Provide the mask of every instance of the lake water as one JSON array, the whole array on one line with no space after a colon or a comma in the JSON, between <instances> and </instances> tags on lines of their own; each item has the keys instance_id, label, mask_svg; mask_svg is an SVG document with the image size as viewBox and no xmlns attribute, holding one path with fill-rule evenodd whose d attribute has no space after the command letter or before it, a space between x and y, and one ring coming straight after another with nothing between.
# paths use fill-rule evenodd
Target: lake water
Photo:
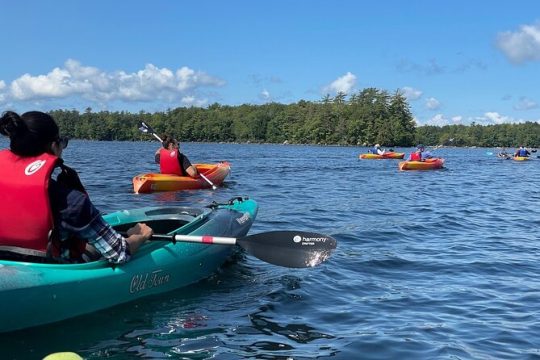
<instances>
[{"instance_id":1,"label":"lake water","mask_svg":"<svg viewBox=\"0 0 540 360\"><path fill-rule=\"evenodd\" d=\"M183 150L193 162L231 161L233 170L222 189L135 195L130 181L135 174L158 170L152 159L157 143L72 141L64 154L67 164L78 170L96 206L104 212L145 206L168 205L205 205L213 201L225 201L236 195L247 195L259 202L259 214L250 233L294 229L326 233L338 239L338 248L327 262L312 269L288 269L271 265L244 254L226 265L215 275L193 286L56 324L1 336L2 359L37 359L55 351L75 351L87 359L168 359L331 359L526 359L540 358L540 194L538 189L540 159L526 162L499 159L487 153L496 149L439 149L435 152L446 159L446 169L422 172L398 172L396 160L358 160L366 148L240 144L183 144Z\"/></svg>"}]
</instances>

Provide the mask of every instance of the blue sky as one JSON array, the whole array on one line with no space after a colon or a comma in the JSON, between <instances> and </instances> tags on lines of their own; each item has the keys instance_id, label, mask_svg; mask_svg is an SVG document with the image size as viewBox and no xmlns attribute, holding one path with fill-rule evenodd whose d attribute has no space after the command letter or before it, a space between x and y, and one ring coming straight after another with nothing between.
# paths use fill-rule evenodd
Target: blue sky
<instances>
[{"instance_id":1,"label":"blue sky","mask_svg":"<svg viewBox=\"0 0 540 360\"><path fill-rule=\"evenodd\" d=\"M383 89L393 93L398 90L406 95L418 124L493 123L540 121L540 2L536 1L397 1L322 1L318 0L228 1L101 1L56 0L52 1L0 0L2 19L0 69L0 109L17 111L61 109L127 111L160 111L181 106L205 106L216 102L230 105L267 103L273 101L287 104L301 100L319 101L326 93L334 95L338 90L350 94L368 87Z\"/></svg>"}]
</instances>

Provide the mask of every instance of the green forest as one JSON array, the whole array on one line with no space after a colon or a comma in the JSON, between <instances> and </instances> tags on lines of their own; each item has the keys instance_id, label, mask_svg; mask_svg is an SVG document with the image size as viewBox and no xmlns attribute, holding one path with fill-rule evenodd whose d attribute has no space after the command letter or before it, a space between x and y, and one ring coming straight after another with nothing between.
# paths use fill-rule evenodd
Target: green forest
<instances>
[{"instance_id":1,"label":"green forest","mask_svg":"<svg viewBox=\"0 0 540 360\"><path fill-rule=\"evenodd\" d=\"M367 88L349 96L339 92L334 98L328 95L318 101L301 101L290 104L271 103L260 105L249 105L229 106L215 103L207 107L180 107L162 112L148 113L142 111L138 113L101 111L94 113L90 107L82 113L76 110L56 110L49 112L59 124L62 134L71 138L98 140L154 140L138 130L138 122L143 121L149 124L160 134L171 134L181 141L208 142L238 142L343 145L372 145L376 143L389 147L401 146L406 147L421 143L428 145L476 146L489 147L512 147L522 145L537 148L540 144L540 124L531 122L521 124L481 125L416 126L409 104L403 94L398 91L392 93L374 88Z\"/></svg>"}]
</instances>

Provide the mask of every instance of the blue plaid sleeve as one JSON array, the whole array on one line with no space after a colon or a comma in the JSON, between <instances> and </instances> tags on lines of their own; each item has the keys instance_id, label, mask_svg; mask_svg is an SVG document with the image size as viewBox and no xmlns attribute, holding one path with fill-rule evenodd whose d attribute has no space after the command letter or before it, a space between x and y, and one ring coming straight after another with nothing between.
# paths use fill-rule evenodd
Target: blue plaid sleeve
<instances>
[{"instance_id":1,"label":"blue plaid sleeve","mask_svg":"<svg viewBox=\"0 0 540 360\"><path fill-rule=\"evenodd\" d=\"M95 247L98 252L111 263L118 264L127 262L130 258L129 247L127 241L108 224L103 219L99 214L85 227L77 234L82 238L88 241L89 244Z\"/></svg>"},{"instance_id":2,"label":"blue plaid sleeve","mask_svg":"<svg viewBox=\"0 0 540 360\"><path fill-rule=\"evenodd\" d=\"M73 236L88 242L90 245L94 246L99 253L111 263L120 264L130 260L129 246L126 240L112 228L109 224L105 222L100 213L85 194L75 190L70 190L63 193L64 204L59 211L60 235L61 240L64 241ZM62 254L65 256L69 257L69 254Z\"/></svg>"}]
</instances>

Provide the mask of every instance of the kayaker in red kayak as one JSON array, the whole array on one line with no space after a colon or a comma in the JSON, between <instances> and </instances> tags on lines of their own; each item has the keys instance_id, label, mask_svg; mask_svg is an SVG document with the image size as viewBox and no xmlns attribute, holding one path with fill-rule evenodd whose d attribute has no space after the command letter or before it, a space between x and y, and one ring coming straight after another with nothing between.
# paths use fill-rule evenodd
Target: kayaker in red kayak
<instances>
[{"instance_id":1,"label":"kayaker in red kayak","mask_svg":"<svg viewBox=\"0 0 540 360\"><path fill-rule=\"evenodd\" d=\"M174 138L168 135L164 135L162 138L162 148L157 149L155 156L155 162L160 165L160 172L163 174L171 174L183 176L189 176L193 178L198 178L199 174L196 167L192 165L188 158L180 150L178 141Z\"/></svg>"},{"instance_id":2,"label":"kayaker in red kayak","mask_svg":"<svg viewBox=\"0 0 540 360\"><path fill-rule=\"evenodd\" d=\"M41 261L84 262L103 257L112 263L118 264L126 262L153 233L152 229L144 224L138 224L127 231L128 237L124 238L107 224L91 202L75 170L64 165L61 155L69 140L59 136L58 126L51 116L43 112L33 111L19 115L11 110L4 113L0 119L0 134L10 137L10 149L0 150L0 196L3 202L0 208L0 254L9 258ZM52 176L59 173L55 180Z\"/></svg>"}]
</instances>

